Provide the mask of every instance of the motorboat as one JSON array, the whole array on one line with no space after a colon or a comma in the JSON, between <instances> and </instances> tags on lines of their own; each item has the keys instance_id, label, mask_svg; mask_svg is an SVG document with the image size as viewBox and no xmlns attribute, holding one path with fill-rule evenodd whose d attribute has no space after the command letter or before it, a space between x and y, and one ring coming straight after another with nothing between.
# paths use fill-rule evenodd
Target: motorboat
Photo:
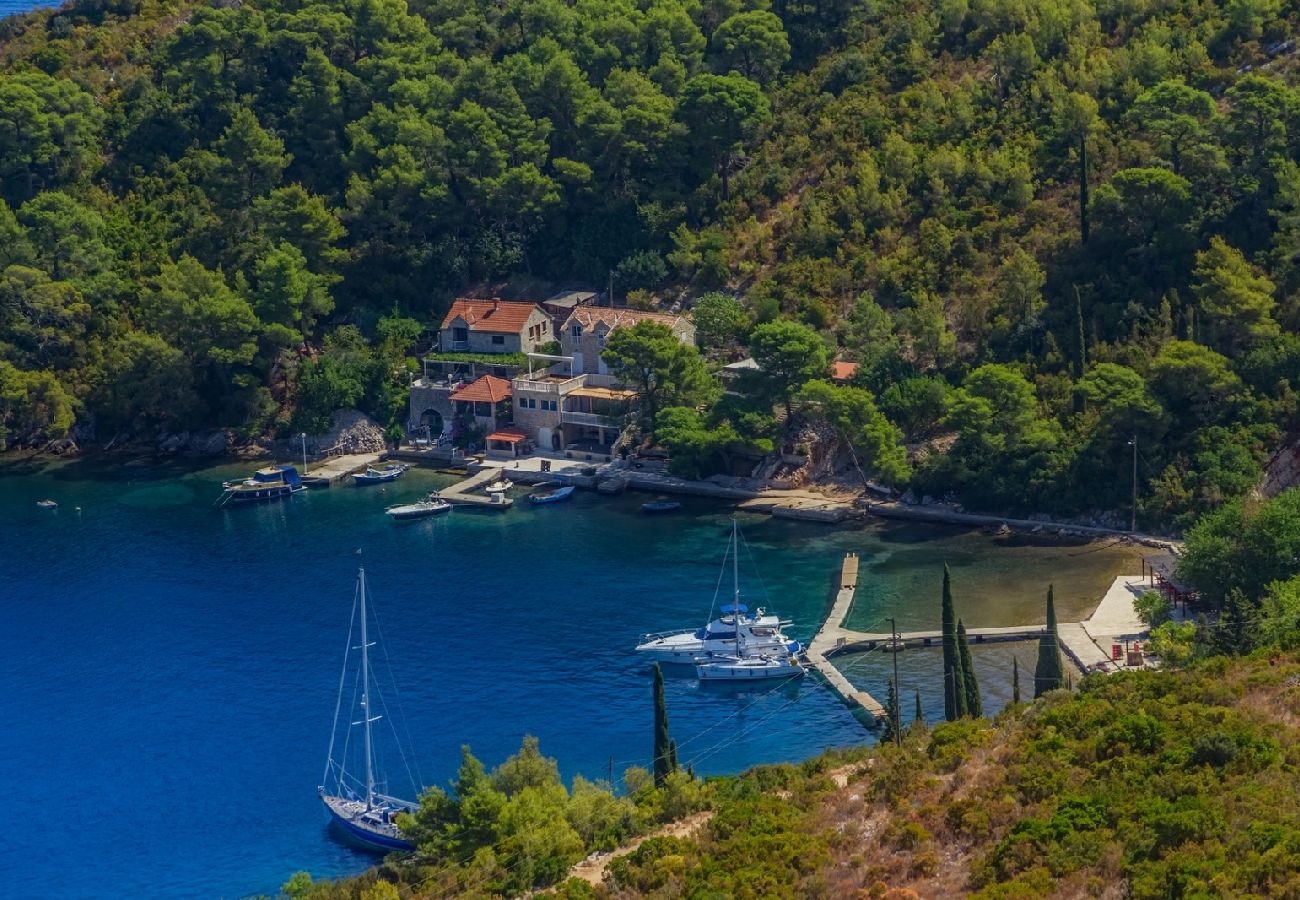
<instances>
[{"instance_id":1,"label":"motorboat","mask_svg":"<svg viewBox=\"0 0 1300 900\"><path fill-rule=\"evenodd\" d=\"M357 596L353 609L325 771L318 792L331 818L331 823L349 840L371 850L382 852L415 850L415 844L401 830L397 822L398 815L418 809L417 803L383 794L384 779L376 764L374 724L385 718L385 701L374 680L369 658L368 619L365 573L362 568L358 571ZM337 742L345 689L353 698L353 705L345 724L341 746ZM359 771L349 771L350 756L361 754ZM360 646L354 646L352 627L359 624ZM362 728L362 734L354 741L346 728ZM359 668L353 668L351 660L354 650L359 651ZM355 672L355 682L348 678L349 671Z\"/></svg>"},{"instance_id":2,"label":"motorboat","mask_svg":"<svg viewBox=\"0 0 1300 900\"><path fill-rule=\"evenodd\" d=\"M264 467L245 480L223 482L223 493L217 502L222 506L231 501L242 502L277 500L306 489L295 466L286 464Z\"/></svg>"},{"instance_id":3,"label":"motorboat","mask_svg":"<svg viewBox=\"0 0 1300 900\"><path fill-rule=\"evenodd\" d=\"M411 466L399 462L380 467L369 467L363 472L352 474L354 484L358 486L388 482L393 481L402 476Z\"/></svg>"},{"instance_id":4,"label":"motorboat","mask_svg":"<svg viewBox=\"0 0 1300 900\"><path fill-rule=\"evenodd\" d=\"M426 498L410 503L392 505L386 508L385 513L392 518L400 521L424 518L448 511L452 508L452 504L439 496L437 492L432 492Z\"/></svg>"},{"instance_id":5,"label":"motorboat","mask_svg":"<svg viewBox=\"0 0 1300 900\"><path fill-rule=\"evenodd\" d=\"M682 504L678 501L670 500L656 500L641 504L640 511L649 514L659 514L671 512L680 509Z\"/></svg>"},{"instance_id":6,"label":"motorboat","mask_svg":"<svg viewBox=\"0 0 1300 900\"><path fill-rule=\"evenodd\" d=\"M703 628L678 630L643 635L636 649L654 661L664 663L692 664L716 658L739 656L738 639L753 654L800 655L805 651L802 645L784 634L782 629L792 623L769 614L761 606L751 613L746 605L740 602L737 555L739 550L738 529L733 521L733 533L727 556L732 560L733 578L733 601L721 608L721 617L709 621Z\"/></svg>"},{"instance_id":7,"label":"motorboat","mask_svg":"<svg viewBox=\"0 0 1300 900\"><path fill-rule=\"evenodd\" d=\"M701 681L744 681L754 679L801 677L806 671L798 657L794 653L776 654L752 654L747 651L741 651L745 655L714 658L697 662L695 666L697 678Z\"/></svg>"},{"instance_id":8,"label":"motorboat","mask_svg":"<svg viewBox=\"0 0 1300 900\"><path fill-rule=\"evenodd\" d=\"M543 489L532 492L528 497L529 502L535 504L547 504L560 502L569 499L576 489L571 485L559 485L552 487L547 487L540 485Z\"/></svg>"},{"instance_id":9,"label":"motorboat","mask_svg":"<svg viewBox=\"0 0 1300 900\"><path fill-rule=\"evenodd\" d=\"M484 488L485 492L489 494L504 493L508 491L514 486L513 482L504 476L500 476L490 483Z\"/></svg>"},{"instance_id":10,"label":"motorboat","mask_svg":"<svg viewBox=\"0 0 1300 900\"><path fill-rule=\"evenodd\" d=\"M36 507L43 509L52 510L58 508L58 504L56 501L49 499L42 499L37 501L36 502Z\"/></svg>"}]
</instances>

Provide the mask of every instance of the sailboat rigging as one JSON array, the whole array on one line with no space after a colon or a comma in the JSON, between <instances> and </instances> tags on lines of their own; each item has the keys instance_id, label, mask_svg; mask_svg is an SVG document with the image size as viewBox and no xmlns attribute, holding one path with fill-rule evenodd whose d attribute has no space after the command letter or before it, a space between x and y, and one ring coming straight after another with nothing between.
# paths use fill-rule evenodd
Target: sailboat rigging
<instances>
[{"instance_id":1,"label":"sailboat rigging","mask_svg":"<svg viewBox=\"0 0 1300 900\"><path fill-rule=\"evenodd\" d=\"M352 629L350 625L325 771L318 791L334 825L352 840L370 849L382 851L412 850L416 847L401 831L396 822L397 814L417 809L419 804L380 792L376 775L374 724L385 717L374 713L374 698L378 693L372 677L369 650L373 645L369 638L366 582L364 569L358 569L357 599L354 605L354 624L358 605L360 614L360 647L352 647ZM350 727L361 726L363 731L364 759L364 782L345 769L351 730L339 756L335 758L336 739L352 649L359 649L360 663L358 677L360 719L349 716Z\"/></svg>"}]
</instances>

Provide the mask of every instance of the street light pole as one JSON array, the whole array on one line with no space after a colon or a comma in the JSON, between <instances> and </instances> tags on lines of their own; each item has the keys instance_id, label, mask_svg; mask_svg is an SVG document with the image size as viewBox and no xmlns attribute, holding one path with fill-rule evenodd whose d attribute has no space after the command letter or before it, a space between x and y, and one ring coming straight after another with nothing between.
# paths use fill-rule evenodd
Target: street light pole
<instances>
[{"instance_id":1,"label":"street light pole","mask_svg":"<svg viewBox=\"0 0 1300 900\"><path fill-rule=\"evenodd\" d=\"M307 475L307 462L306 439L306 435L305 432L299 434L302 444L303 468L303 475Z\"/></svg>"},{"instance_id":2,"label":"street light pole","mask_svg":"<svg viewBox=\"0 0 1300 900\"><path fill-rule=\"evenodd\" d=\"M1130 443L1133 449L1132 456L1132 491L1130 532L1136 532L1137 476L1138 436L1135 433Z\"/></svg>"},{"instance_id":3,"label":"street light pole","mask_svg":"<svg viewBox=\"0 0 1300 900\"><path fill-rule=\"evenodd\" d=\"M895 744L901 747L901 716L900 712L901 702L901 690L898 678L898 657L899 647L895 619L891 616L891 648L893 655L894 693L894 701L891 713L893 717L893 728Z\"/></svg>"}]
</instances>

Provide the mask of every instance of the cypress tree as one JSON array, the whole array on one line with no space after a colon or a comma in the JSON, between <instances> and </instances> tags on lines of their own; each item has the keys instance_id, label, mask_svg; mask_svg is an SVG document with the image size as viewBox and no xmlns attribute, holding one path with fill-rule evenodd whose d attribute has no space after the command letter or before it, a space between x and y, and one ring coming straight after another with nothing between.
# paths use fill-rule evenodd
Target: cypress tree
<instances>
[{"instance_id":1,"label":"cypress tree","mask_svg":"<svg viewBox=\"0 0 1300 900\"><path fill-rule=\"evenodd\" d=\"M982 717L982 705L976 676L973 668L967 635L963 622L958 620L958 631L959 656L962 672L965 703L965 715L973 717Z\"/></svg>"},{"instance_id":2,"label":"cypress tree","mask_svg":"<svg viewBox=\"0 0 1300 900\"><path fill-rule=\"evenodd\" d=\"M954 721L965 714L965 693L957 641L956 621L951 590L951 577L949 568L945 563L943 578L942 601L942 635L945 718L949 721Z\"/></svg>"},{"instance_id":3,"label":"cypress tree","mask_svg":"<svg viewBox=\"0 0 1300 900\"><path fill-rule=\"evenodd\" d=\"M1063 685L1064 676L1060 655L1056 616L1054 606L1054 597L1053 586L1049 586L1047 597L1047 623L1045 631L1040 639L1035 674L1035 699L1050 690L1060 689Z\"/></svg>"},{"instance_id":4,"label":"cypress tree","mask_svg":"<svg viewBox=\"0 0 1300 900\"><path fill-rule=\"evenodd\" d=\"M1012 703L1017 705L1021 703L1021 698L1018 667L1018 659L1013 655L1013 673L1012 696Z\"/></svg>"},{"instance_id":5,"label":"cypress tree","mask_svg":"<svg viewBox=\"0 0 1300 900\"><path fill-rule=\"evenodd\" d=\"M677 745L675 739L670 740L668 757L669 769L670 773L676 772L679 768L677 752Z\"/></svg>"},{"instance_id":6,"label":"cypress tree","mask_svg":"<svg viewBox=\"0 0 1300 900\"><path fill-rule=\"evenodd\" d=\"M672 746L669 735L663 677L661 667L656 663L653 668L654 674L654 705L653 778L656 786L661 786L671 769L670 765Z\"/></svg>"},{"instance_id":7,"label":"cypress tree","mask_svg":"<svg viewBox=\"0 0 1300 900\"><path fill-rule=\"evenodd\" d=\"M886 703L886 719L881 731L879 743L886 744L895 742L897 735L897 723L899 719L898 699L896 687L894 682L891 678L888 683L888 691Z\"/></svg>"},{"instance_id":8,"label":"cypress tree","mask_svg":"<svg viewBox=\"0 0 1300 900\"><path fill-rule=\"evenodd\" d=\"M915 695L915 709L913 726L919 725L923 727L925 723L920 691L916 688Z\"/></svg>"}]
</instances>

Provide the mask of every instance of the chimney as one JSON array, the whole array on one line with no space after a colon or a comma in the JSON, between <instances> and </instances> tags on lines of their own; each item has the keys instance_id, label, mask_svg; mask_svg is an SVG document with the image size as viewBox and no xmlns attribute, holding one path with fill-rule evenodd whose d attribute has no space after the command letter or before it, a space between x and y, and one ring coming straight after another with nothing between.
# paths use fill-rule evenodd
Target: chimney
<instances>
[{"instance_id":1,"label":"chimney","mask_svg":"<svg viewBox=\"0 0 1300 900\"><path fill-rule=\"evenodd\" d=\"M496 298L492 298L492 312L496 312L499 307L500 300Z\"/></svg>"}]
</instances>

